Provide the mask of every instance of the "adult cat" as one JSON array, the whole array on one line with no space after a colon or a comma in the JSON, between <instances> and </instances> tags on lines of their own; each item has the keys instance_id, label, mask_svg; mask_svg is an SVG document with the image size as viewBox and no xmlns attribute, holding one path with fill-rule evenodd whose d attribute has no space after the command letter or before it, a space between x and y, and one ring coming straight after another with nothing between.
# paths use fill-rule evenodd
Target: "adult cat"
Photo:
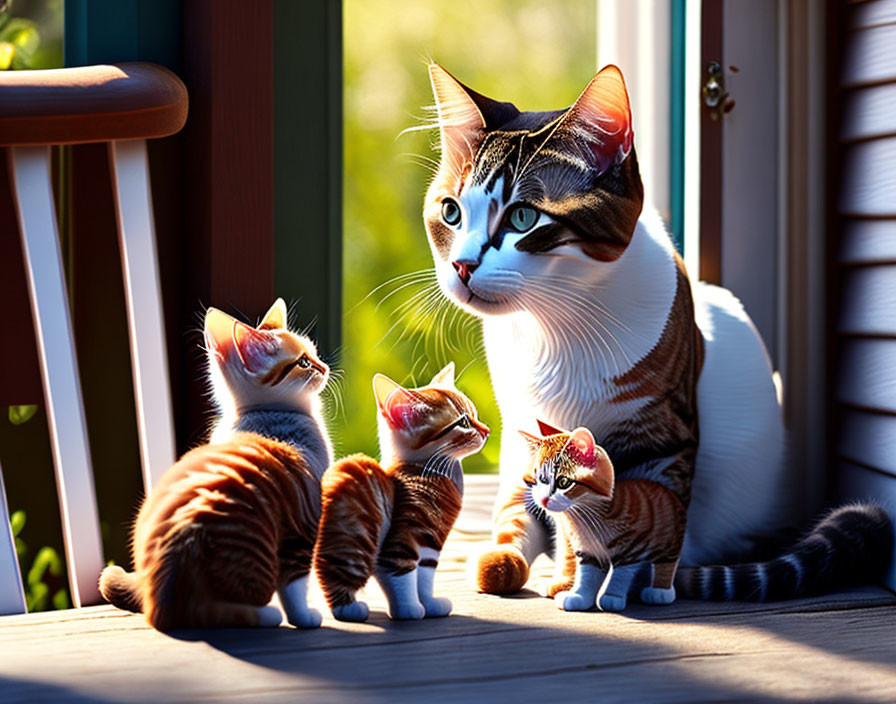
<instances>
[{"instance_id":1,"label":"adult cat","mask_svg":"<svg viewBox=\"0 0 896 704\"><path fill-rule=\"evenodd\" d=\"M429 68L440 127L441 164L425 198L424 219L440 288L457 305L482 319L487 357L504 429L531 428L536 416L558 427L587 426L610 455L620 479L651 479L672 490L689 510L682 564L703 564L742 556L755 538L780 528L791 515L793 485L784 460L784 430L769 360L760 337L739 301L725 289L691 282L658 216L643 207L643 191L634 147L630 107L622 73L613 65L601 70L569 109L547 112L521 112L511 104L494 101L467 88L436 64ZM528 563L552 547L551 527L539 521L519 503L519 478L528 461L525 441L515 432L503 433L494 547L479 557L477 580L482 591L505 593L518 590L528 578Z\"/></svg>"}]
</instances>

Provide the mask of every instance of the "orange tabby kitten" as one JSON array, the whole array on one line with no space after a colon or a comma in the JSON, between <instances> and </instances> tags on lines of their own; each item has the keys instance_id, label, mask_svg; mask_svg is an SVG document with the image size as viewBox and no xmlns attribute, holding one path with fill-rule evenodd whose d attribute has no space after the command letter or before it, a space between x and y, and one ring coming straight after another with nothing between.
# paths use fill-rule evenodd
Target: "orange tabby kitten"
<instances>
[{"instance_id":1,"label":"orange tabby kitten","mask_svg":"<svg viewBox=\"0 0 896 704\"><path fill-rule=\"evenodd\" d=\"M204 322L213 390L224 415L214 437L224 440L191 450L166 472L141 507L134 530L133 545L135 572L128 573L116 566L106 568L99 579L102 595L118 607L145 613L149 623L160 630L189 627L275 626L281 623L281 611L268 604L277 589L289 622L298 627L319 627L321 614L307 606L306 591L320 511L320 478L330 461L329 444L318 413L318 395L326 384L329 368L318 358L313 342L286 329L286 307L279 298L256 330L215 309L209 309Z\"/></svg>"},{"instance_id":2,"label":"orange tabby kitten","mask_svg":"<svg viewBox=\"0 0 896 704\"><path fill-rule=\"evenodd\" d=\"M597 604L602 610L617 611L624 609L633 581L645 575L652 581L640 591L641 601L653 604L668 604L675 600L673 581L685 533L686 509L673 492L652 480L634 479L615 482L613 466L606 452L596 444L590 431L582 426L569 433L538 421L544 437L537 437L521 431L533 454L533 465L525 479L534 508L546 510L554 516L558 525L555 579L545 594L554 597L559 607L568 611L588 610Z\"/></svg>"},{"instance_id":3,"label":"orange tabby kitten","mask_svg":"<svg viewBox=\"0 0 896 704\"><path fill-rule=\"evenodd\" d=\"M328 604L337 620L364 621L370 612L365 602L356 601L355 594L373 573L388 598L390 618L399 619L448 616L452 607L449 599L433 597L433 578L442 546L459 513L462 501L463 479L460 458L481 450L490 430L477 419L476 409L470 400L454 386L454 365L449 363L426 388L406 389L380 373L374 377L383 465L362 454L346 457L327 470L322 481L322 516L315 553L315 567Z\"/></svg>"}]
</instances>

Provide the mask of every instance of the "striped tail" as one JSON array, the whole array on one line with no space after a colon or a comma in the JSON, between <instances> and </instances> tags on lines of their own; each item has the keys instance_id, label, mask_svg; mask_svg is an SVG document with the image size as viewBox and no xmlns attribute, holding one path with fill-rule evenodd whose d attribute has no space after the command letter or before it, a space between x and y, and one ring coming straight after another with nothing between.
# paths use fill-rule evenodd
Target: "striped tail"
<instances>
[{"instance_id":1,"label":"striped tail","mask_svg":"<svg viewBox=\"0 0 896 704\"><path fill-rule=\"evenodd\" d=\"M118 608L138 613L142 612L142 600L140 596L137 574L127 572L119 566L113 565L103 569L99 579L99 590L105 599Z\"/></svg>"},{"instance_id":2,"label":"striped tail","mask_svg":"<svg viewBox=\"0 0 896 704\"><path fill-rule=\"evenodd\" d=\"M893 523L884 508L869 504L853 504L836 508L826 515L808 534L786 553L770 561L724 566L682 567L674 580L679 597L715 601L774 601L833 591L846 587L879 582L889 567L893 555L894 539Z\"/></svg>"}]
</instances>

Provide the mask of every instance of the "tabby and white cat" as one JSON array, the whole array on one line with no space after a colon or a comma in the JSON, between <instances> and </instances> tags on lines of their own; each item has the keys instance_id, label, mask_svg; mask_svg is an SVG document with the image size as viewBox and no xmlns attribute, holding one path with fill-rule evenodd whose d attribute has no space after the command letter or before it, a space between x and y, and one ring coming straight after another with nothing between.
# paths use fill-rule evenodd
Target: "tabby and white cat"
<instances>
[{"instance_id":1,"label":"tabby and white cat","mask_svg":"<svg viewBox=\"0 0 896 704\"><path fill-rule=\"evenodd\" d=\"M554 517L558 527L554 581L544 589L544 595L554 597L559 607L568 611L588 610L596 605L606 611L619 611L625 608L631 587L645 578L650 582L638 591L642 602L654 604L670 604L676 599L673 582L685 532L686 508L674 493L654 481L635 479L616 482L612 462L587 428L581 427L569 432L538 421L543 438L520 431L532 451L530 470L523 478L529 489L531 507L545 510Z\"/></svg>"},{"instance_id":2,"label":"tabby and white cat","mask_svg":"<svg viewBox=\"0 0 896 704\"><path fill-rule=\"evenodd\" d=\"M323 478L323 507L315 555L315 569L329 605L337 620L364 621L370 612L366 603L356 600L356 592L374 575L388 598L390 615L394 620L448 616L452 607L450 600L433 596L433 579L442 547L460 511L463 492L462 458L481 450L490 429L478 420L474 404L454 386L453 362L435 376L429 386L408 390L380 373L374 377L374 392L377 404L382 463L362 454L346 457L327 470Z\"/></svg>"},{"instance_id":3,"label":"tabby and white cat","mask_svg":"<svg viewBox=\"0 0 896 704\"><path fill-rule=\"evenodd\" d=\"M210 307L204 319L213 392L224 419L213 435L219 442L201 446L187 453L167 471L141 506L132 537L135 572L127 573L119 566L106 567L99 580L102 595L117 607L145 613L149 623L160 630L189 627L277 626L282 622L281 610L268 604L276 590L290 624L305 628L320 626L321 614L307 605L307 586L320 513L320 478L331 461L330 445L320 415L319 396L330 374L327 365L318 358L313 341L286 329L286 304L279 298L256 329Z\"/></svg>"},{"instance_id":4,"label":"tabby and white cat","mask_svg":"<svg viewBox=\"0 0 896 704\"><path fill-rule=\"evenodd\" d=\"M794 488L786 463L781 411L764 345L739 301L724 289L700 283L693 287L662 223L653 211L642 213L643 191L634 148L630 105L621 71L610 65L597 74L570 108L549 112L521 112L511 104L492 100L466 87L435 63L429 66L441 137L441 165L425 197L423 214L438 281L443 293L458 306L482 319L488 365L505 428L527 428L536 416L558 427L588 427L610 455L619 479L649 479L670 490L689 511L682 563L703 564L741 557L757 536L775 532L792 519ZM526 442L514 432L502 435L495 544L479 558L477 584L484 592L511 593L525 584L531 560L552 547L550 527L519 507L521 474L529 461Z\"/></svg>"}]
</instances>

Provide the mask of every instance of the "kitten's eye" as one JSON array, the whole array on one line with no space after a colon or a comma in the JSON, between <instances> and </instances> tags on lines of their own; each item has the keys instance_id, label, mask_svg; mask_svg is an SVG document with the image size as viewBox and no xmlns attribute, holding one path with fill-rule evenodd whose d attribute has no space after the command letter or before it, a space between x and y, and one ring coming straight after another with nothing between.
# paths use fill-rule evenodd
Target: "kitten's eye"
<instances>
[{"instance_id":1,"label":"kitten's eye","mask_svg":"<svg viewBox=\"0 0 896 704\"><path fill-rule=\"evenodd\" d=\"M311 367L311 363L307 355L303 355L297 360L296 364L303 369L307 369Z\"/></svg>"},{"instance_id":2,"label":"kitten's eye","mask_svg":"<svg viewBox=\"0 0 896 704\"><path fill-rule=\"evenodd\" d=\"M569 488L572 484L572 480L565 476L559 476L556 481L556 486L561 490L565 490Z\"/></svg>"},{"instance_id":3,"label":"kitten's eye","mask_svg":"<svg viewBox=\"0 0 896 704\"><path fill-rule=\"evenodd\" d=\"M538 211L528 206L518 206L510 212L508 220L512 228L521 233L529 231L536 223L538 219Z\"/></svg>"},{"instance_id":4,"label":"kitten's eye","mask_svg":"<svg viewBox=\"0 0 896 704\"><path fill-rule=\"evenodd\" d=\"M443 221L448 225L452 227L457 226L461 221L462 213L459 205L453 198L445 198L442 203L441 216Z\"/></svg>"},{"instance_id":5,"label":"kitten's eye","mask_svg":"<svg viewBox=\"0 0 896 704\"><path fill-rule=\"evenodd\" d=\"M470 428L471 424L468 417L466 415L462 415L458 420L456 424L459 427L466 429Z\"/></svg>"}]
</instances>

